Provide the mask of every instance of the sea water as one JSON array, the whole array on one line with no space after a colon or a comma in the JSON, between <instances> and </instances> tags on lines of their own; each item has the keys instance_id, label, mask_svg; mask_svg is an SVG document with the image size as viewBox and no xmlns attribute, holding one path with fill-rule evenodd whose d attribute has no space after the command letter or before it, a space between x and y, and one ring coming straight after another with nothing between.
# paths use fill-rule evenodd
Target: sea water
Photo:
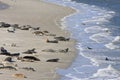
<instances>
[{"instance_id":1,"label":"sea water","mask_svg":"<svg viewBox=\"0 0 120 80\"><path fill-rule=\"evenodd\" d=\"M67 6L76 9L77 12L62 19L63 23L62 24L64 27L61 28L67 30L71 33L71 37L75 39L76 39L77 43L76 42L76 47L78 50L78 54L75 60L72 64L68 69L58 69L57 72L61 75L63 76L61 80L120 80L120 0L46 0L44 1L50 2L64 6Z\"/></svg>"}]
</instances>

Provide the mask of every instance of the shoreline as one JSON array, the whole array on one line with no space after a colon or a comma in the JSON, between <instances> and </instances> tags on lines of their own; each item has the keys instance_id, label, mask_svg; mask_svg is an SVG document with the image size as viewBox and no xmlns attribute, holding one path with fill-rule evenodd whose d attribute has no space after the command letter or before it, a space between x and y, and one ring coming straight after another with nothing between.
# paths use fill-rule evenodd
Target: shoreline
<instances>
[{"instance_id":1,"label":"shoreline","mask_svg":"<svg viewBox=\"0 0 120 80\"><path fill-rule=\"evenodd\" d=\"M0 17L2 22L3 21L12 24L17 24L24 25L28 24L34 27L35 26L40 26L41 30L48 30L49 32L53 32L58 36L70 37L70 33L68 31L60 29L61 25L59 25L63 18L76 12L72 9L71 8L65 7L55 4L49 3L45 3L47 2L37 0L33 1L32 0L26 1L22 0L17 2L17 0L14 5L12 4L14 3L8 0L7 0L3 2L6 3L7 3L12 5L10 8L0 11L1 15ZM21 31L17 30L15 34L15 35L7 33L1 32L0 33L5 35L9 37L10 39L12 38L8 36L13 36L15 40L11 40L11 42L8 40L7 42L6 38L2 37L4 38L2 39L6 41L6 45L8 45L13 42L15 42L20 46L19 49L15 47L16 48L12 48L9 46L4 46L7 50L14 52L21 52L24 50L35 47L37 48L37 52L41 54L38 55L40 55L39 57L41 60L41 62L36 62L38 63L33 66L31 64L31 63L26 64L19 62L21 63L16 62L20 67L27 66L29 65L35 68L39 71L36 73L40 72L44 72L42 73L49 71L47 72L52 71L53 73L57 73L55 72L55 68L60 68L64 69L69 67L74 59L75 59L76 55L76 51L75 46L76 41L72 39L68 42L61 42L58 44L46 44L44 39L48 38L52 39L52 37L41 37L39 38L32 35L32 37L30 32ZM57 54L51 53L47 53L41 52L42 49L51 48L59 49L63 49L67 47L71 48L69 54L63 54L59 53ZM43 61L50 58L55 58L57 57L61 58L60 63L47 63ZM35 73L31 73L31 75L24 71L17 71L20 72L24 73L28 76L28 80L32 80L32 79L36 77L37 75ZM30 5L24 5L28 2L30 2L31 6L32 5L33 11L35 11L35 13L30 11L29 6L30 8ZM56 74L54 75L58 75L53 79L60 79L60 75ZM51 74L50 73L47 79L49 80L54 80L51 78ZM39 9L34 10L34 8L36 8L38 7L43 10L41 11L36 11ZM45 77L42 77L44 75L40 74L41 78L40 79L42 78L42 80L46 79ZM24 40L20 41L18 40L21 38L25 38ZM49 11L45 10L46 8L50 8L51 9ZM7 71L3 72L5 74L9 74ZM40 65L39 69L35 66L38 66L38 64ZM41 6L38 6L39 3L37 2L40 2ZM32 41L36 41L37 42L29 43ZM14 73L15 72L11 72L11 73L9 76ZM28 41L26 44L25 40L28 40ZM51 67L46 67L49 65L51 65ZM3 80L7 80L7 78L3 77L5 79ZM1 46L3 46L2 42L0 45ZM32 78L30 79L29 79L29 75ZM24 8L26 9L22 9L22 5ZM44 7L44 9L40 8L40 7ZM7 29L3 29L4 32ZM39 40L43 41L39 43ZM56 12L59 11L62 13L60 13ZM15 79L11 77L10 77L13 80ZM34 5L35 3L36 5L35 7ZM55 11L54 13L53 15L53 11ZM25 34L24 36L21 34ZM24 14L27 13L28 15ZM61 12L63 11L65 11L65 12ZM57 23L57 24L55 23L56 21ZM35 40L36 38L38 40ZM28 11L25 10L27 9ZM40 22L42 23L37 23ZM20 44L23 43L25 44ZM54 9L52 9L53 7ZM29 15L28 13L29 11ZM39 18L38 16L39 14ZM21 20L22 18L22 22ZM35 39L33 39L34 37ZM27 39L31 39L29 40ZM36 76L34 76L35 74ZM12 11L13 10L15 11ZM47 13L48 12L50 13ZM44 45L46 46L43 46ZM41 70L42 69L44 70Z\"/></svg>"}]
</instances>

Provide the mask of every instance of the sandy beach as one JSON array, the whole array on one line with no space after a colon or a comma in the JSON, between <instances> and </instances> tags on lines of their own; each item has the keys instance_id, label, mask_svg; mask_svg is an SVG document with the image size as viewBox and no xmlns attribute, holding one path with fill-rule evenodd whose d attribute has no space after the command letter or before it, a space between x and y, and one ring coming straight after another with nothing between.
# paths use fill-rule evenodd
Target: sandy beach
<instances>
[{"instance_id":1,"label":"sandy beach","mask_svg":"<svg viewBox=\"0 0 120 80\"><path fill-rule=\"evenodd\" d=\"M8 61L5 61L6 58L11 56L1 55L0 56L0 66L1 71L0 72L0 78L6 80L14 80L18 79L23 80L59 80L61 76L56 73L56 69L64 69L68 67L74 59L76 55L76 51L74 47L75 45L75 40L72 39L64 41L59 41L56 43L51 42L54 41L54 37L64 36L67 40L68 39L70 35L70 33L61 29L60 20L64 17L75 12L76 11L72 9L67 7L63 7L58 5L53 4L44 2L39 0L1 0L2 3L9 5L9 8L1 10L0 11L0 21L3 22L10 24L10 25L17 24L19 28L15 28L15 32L9 32L8 30L9 28L0 27L0 35L1 39L0 40L0 47L4 47L8 52L13 53L20 53L19 57L29 56L33 56L41 60L39 61L26 61L18 60L18 56L12 56L12 60L12 62ZM38 28L36 27L40 27L40 29L36 31L44 31L44 35L43 33L39 35L35 35L35 30L32 28ZM24 54L25 51L33 49L34 47L35 49L35 53L29 54ZM18 70L16 70L4 68L5 69L1 68L1 67L4 63L4 66L11 66ZM57 59L55 58L59 58L59 62L46 62L47 60L52 59ZM28 30L24 30L20 27L24 25L26 25L30 27ZM17 76L14 74L24 74L21 76ZM70 50L66 51L67 47ZM47 43L46 40L49 39Z\"/></svg>"}]
</instances>

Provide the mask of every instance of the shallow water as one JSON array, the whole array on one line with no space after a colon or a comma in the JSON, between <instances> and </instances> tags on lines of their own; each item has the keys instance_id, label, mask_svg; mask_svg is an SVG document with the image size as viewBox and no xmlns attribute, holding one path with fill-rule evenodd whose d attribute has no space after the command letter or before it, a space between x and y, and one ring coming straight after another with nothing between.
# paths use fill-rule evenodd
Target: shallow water
<instances>
[{"instance_id":1,"label":"shallow water","mask_svg":"<svg viewBox=\"0 0 120 80\"><path fill-rule=\"evenodd\" d=\"M0 10L3 10L9 8L10 6L4 3L3 4L0 0Z\"/></svg>"},{"instance_id":2,"label":"shallow water","mask_svg":"<svg viewBox=\"0 0 120 80\"><path fill-rule=\"evenodd\" d=\"M61 24L66 26L64 29L68 30L71 34L71 37L77 40L77 43L76 48L77 48L79 52L78 55L73 63L67 70L60 69L56 71L61 75L63 75L63 78L60 80L120 80L120 36L120 1L118 0L71 0L46 0L46 1L54 3L65 6L68 6L77 10L77 12L76 13L66 17L62 20L65 21Z\"/></svg>"}]
</instances>

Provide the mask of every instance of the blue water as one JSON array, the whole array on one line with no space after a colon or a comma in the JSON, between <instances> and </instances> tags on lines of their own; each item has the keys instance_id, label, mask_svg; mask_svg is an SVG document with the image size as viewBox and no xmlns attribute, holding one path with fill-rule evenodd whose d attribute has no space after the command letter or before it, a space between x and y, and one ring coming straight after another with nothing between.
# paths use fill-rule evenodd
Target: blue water
<instances>
[{"instance_id":1,"label":"blue water","mask_svg":"<svg viewBox=\"0 0 120 80\"><path fill-rule=\"evenodd\" d=\"M58 69L57 72L64 77L61 78L61 80L120 80L120 0L71 0L44 0L46 1L58 4L63 6L67 6L73 8L77 10L77 12L73 14L62 19L63 23L61 24L67 27L62 27L63 30L63 28L69 31L71 33L71 37L77 40L76 48L78 49L78 55L75 60L69 68L64 70L65 69Z\"/></svg>"}]
</instances>

